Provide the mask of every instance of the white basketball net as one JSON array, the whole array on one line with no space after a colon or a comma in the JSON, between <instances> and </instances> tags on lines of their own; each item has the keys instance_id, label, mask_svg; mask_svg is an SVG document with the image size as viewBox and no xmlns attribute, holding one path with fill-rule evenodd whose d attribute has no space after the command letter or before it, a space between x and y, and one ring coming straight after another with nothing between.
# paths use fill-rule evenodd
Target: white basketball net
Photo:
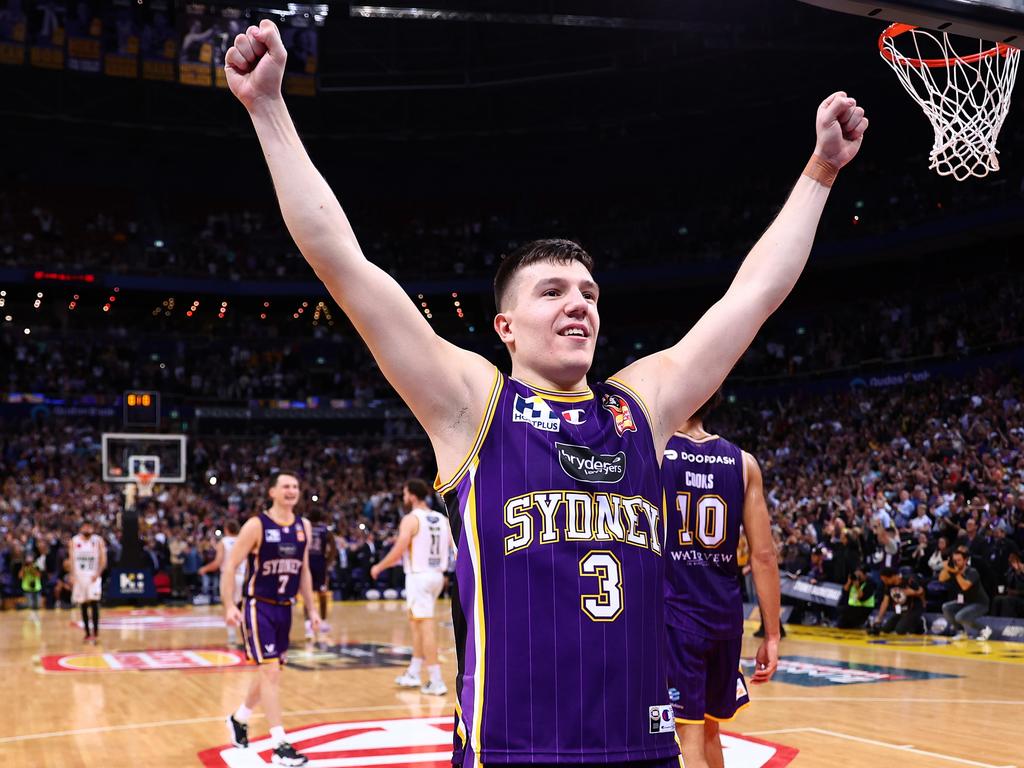
<instances>
[{"instance_id":1,"label":"white basketball net","mask_svg":"<svg viewBox=\"0 0 1024 768\"><path fill-rule=\"evenodd\" d=\"M1009 108L1021 51L1009 46L973 61L967 61L955 51L948 35L915 28L898 37L912 43L914 52L900 52L896 47L897 37L882 38L883 58L896 73L905 89L921 107L934 128L934 142L930 155L930 168L942 175L951 175L960 182L972 176L981 177L999 169L997 139ZM943 59L945 65L928 67L922 60ZM991 50L992 45L979 40L979 54Z\"/></svg>"}]
</instances>

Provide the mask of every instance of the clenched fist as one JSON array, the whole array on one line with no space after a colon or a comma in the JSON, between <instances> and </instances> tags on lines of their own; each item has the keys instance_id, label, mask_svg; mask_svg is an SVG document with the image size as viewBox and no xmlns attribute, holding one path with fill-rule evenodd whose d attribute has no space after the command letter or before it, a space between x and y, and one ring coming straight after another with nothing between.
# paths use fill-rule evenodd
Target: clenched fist
<instances>
[{"instance_id":1,"label":"clenched fist","mask_svg":"<svg viewBox=\"0 0 1024 768\"><path fill-rule=\"evenodd\" d=\"M864 133L868 126L868 120L865 116L864 109L858 106L856 100L847 96L845 92L840 91L831 95L820 104L816 119L817 140L815 154L832 165L836 169L840 169L852 160L860 149Z\"/></svg>"},{"instance_id":2,"label":"clenched fist","mask_svg":"<svg viewBox=\"0 0 1024 768\"><path fill-rule=\"evenodd\" d=\"M231 91L250 112L262 101L281 99L281 89L287 56L278 28L274 22L264 18L258 26L249 26L244 34L237 35L232 46L225 55L225 67L228 85Z\"/></svg>"}]
</instances>

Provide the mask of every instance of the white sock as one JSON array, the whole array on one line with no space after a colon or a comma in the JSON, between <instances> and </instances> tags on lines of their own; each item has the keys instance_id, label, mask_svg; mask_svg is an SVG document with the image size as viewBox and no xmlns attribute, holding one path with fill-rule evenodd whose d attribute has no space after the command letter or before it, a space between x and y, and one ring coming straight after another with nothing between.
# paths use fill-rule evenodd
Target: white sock
<instances>
[{"instance_id":1,"label":"white sock","mask_svg":"<svg viewBox=\"0 0 1024 768\"><path fill-rule=\"evenodd\" d=\"M423 658L412 657L407 673L412 677L419 677L423 663Z\"/></svg>"},{"instance_id":2,"label":"white sock","mask_svg":"<svg viewBox=\"0 0 1024 768\"><path fill-rule=\"evenodd\" d=\"M287 740L284 728L281 726L275 726L270 729L270 733L273 746L275 747Z\"/></svg>"},{"instance_id":3,"label":"white sock","mask_svg":"<svg viewBox=\"0 0 1024 768\"><path fill-rule=\"evenodd\" d=\"M429 666L428 669L429 675L431 682L440 683L442 682L441 672L441 668L439 664Z\"/></svg>"},{"instance_id":4,"label":"white sock","mask_svg":"<svg viewBox=\"0 0 1024 768\"><path fill-rule=\"evenodd\" d=\"M234 719L241 723L245 723L249 720L252 710L243 703L239 707L234 714Z\"/></svg>"},{"instance_id":5,"label":"white sock","mask_svg":"<svg viewBox=\"0 0 1024 768\"><path fill-rule=\"evenodd\" d=\"M236 641L236 631L234 627L229 627L227 630L228 643L233 645Z\"/></svg>"}]
</instances>

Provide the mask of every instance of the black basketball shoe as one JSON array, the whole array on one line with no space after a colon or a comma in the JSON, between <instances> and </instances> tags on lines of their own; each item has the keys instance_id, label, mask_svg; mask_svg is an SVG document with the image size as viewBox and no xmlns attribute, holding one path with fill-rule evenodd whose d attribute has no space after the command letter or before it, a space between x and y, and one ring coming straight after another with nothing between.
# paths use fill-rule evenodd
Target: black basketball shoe
<instances>
[{"instance_id":1,"label":"black basketball shoe","mask_svg":"<svg viewBox=\"0 0 1024 768\"><path fill-rule=\"evenodd\" d=\"M231 742L233 746L244 749L248 748L248 724L240 722L234 718L233 713L225 720L231 736Z\"/></svg>"},{"instance_id":2,"label":"black basketball shoe","mask_svg":"<svg viewBox=\"0 0 1024 768\"><path fill-rule=\"evenodd\" d=\"M289 766L303 766L307 764L308 758L295 750L292 745L287 742L281 742L274 750L272 754L272 763L276 765Z\"/></svg>"}]
</instances>

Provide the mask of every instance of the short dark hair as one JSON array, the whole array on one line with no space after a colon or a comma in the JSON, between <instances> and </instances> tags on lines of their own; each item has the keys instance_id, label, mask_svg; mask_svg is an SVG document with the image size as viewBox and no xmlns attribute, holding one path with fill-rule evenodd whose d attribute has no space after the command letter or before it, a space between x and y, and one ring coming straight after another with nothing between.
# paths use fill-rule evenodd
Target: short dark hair
<instances>
[{"instance_id":1,"label":"short dark hair","mask_svg":"<svg viewBox=\"0 0 1024 768\"><path fill-rule=\"evenodd\" d=\"M569 239L541 239L528 242L502 258L494 279L494 294L496 310L500 312L509 285L516 272L535 263L542 262L561 264L567 264L575 261L580 263L592 273L594 268L594 260L581 245Z\"/></svg>"},{"instance_id":2,"label":"short dark hair","mask_svg":"<svg viewBox=\"0 0 1024 768\"><path fill-rule=\"evenodd\" d=\"M236 519L232 518L226 521L224 525L224 529L226 533L230 535L235 535L239 533L240 527L239 523Z\"/></svg>"},{"instance_id":3,"label":"short dark hair","mask_svg":"<svg viewBox=\"0 0 1024 768\"><path fill-rule=\"evenodd\" d=\"M279 479L283 476L287 476L294 477L297 481L300 475L296 472L283 470L272 474L270 478L270 487L274 487L277 486Z\"/></svg>"},{"instance_id":4,"label":"short dark hair","mask_svg":"<svg viewBox=\"0 0 1024 768\"><path fill-rule=\"evenodd\" d=\"M711 412L721 404L724 398L721 387L711 395L711 397L695 411L691 418L703 422Z\"/></svg>"},{"instance_id":5,"label":"short dark hair","mask_svg":"<svg viewBox=\"0 0 1024 768\"><path fill-rule=\"evenodd\" d=\"M404 483L404 488L408 490L412 495L424 501L430 494L431 490L429 485L421 479L417 478L411 478Z\"/></svg>"},{"instance_id":6,"label":"short dark hair","mask_svg":"<svg viewBox=\"0 0 1024 768\"><path fill-rule=\"evenodd\" d=\"M898 571L895 568L886 566L888 567L883 567L880 571L880 576L884 578L888 578L893 577L899 575Z\"/></svg>"}]
</instances>

